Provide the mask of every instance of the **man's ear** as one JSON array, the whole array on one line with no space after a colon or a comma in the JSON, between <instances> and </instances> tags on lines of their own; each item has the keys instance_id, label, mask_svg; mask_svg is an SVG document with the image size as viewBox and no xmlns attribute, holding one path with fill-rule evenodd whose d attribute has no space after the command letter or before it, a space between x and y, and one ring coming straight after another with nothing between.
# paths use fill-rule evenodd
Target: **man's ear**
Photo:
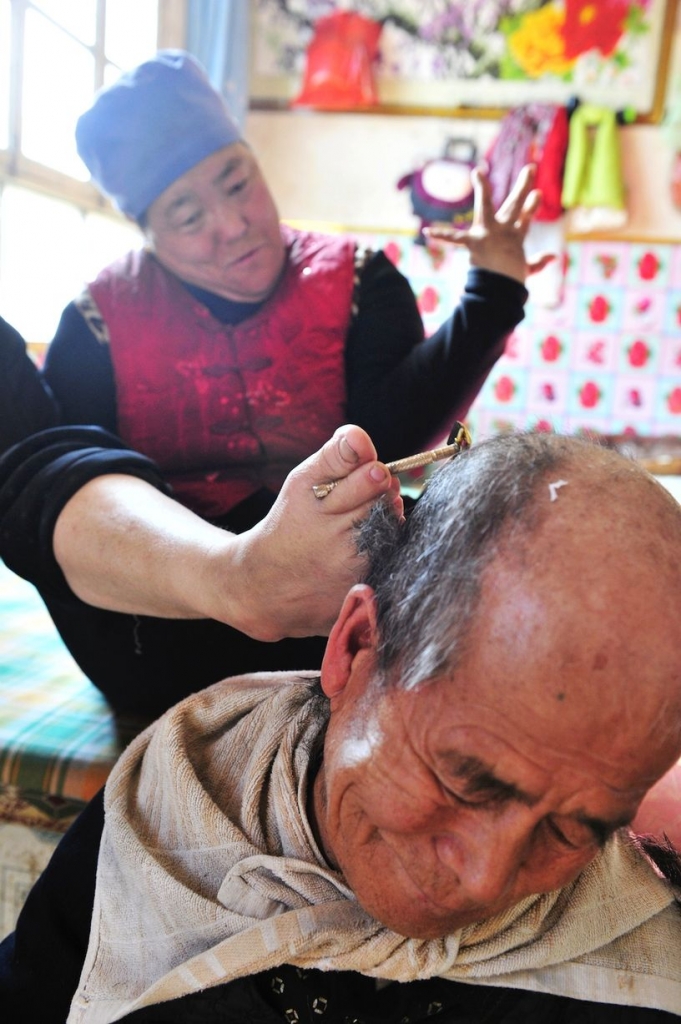
<instances>
[{"instance_id":1,"label":"man's ear","mask_svg":"<svg viewBox=\"0 0 681 1024\"><path fill-rule=\"evenodd\" d=\"M358 655L373 652L376 640L376 618L375 597L373 589L365 584L358 584L353 587L346 596L342 608L329 636L321 668L321 687L328 698L338 697L345 688L352 674Z\"/></svg>"}]
</instances>

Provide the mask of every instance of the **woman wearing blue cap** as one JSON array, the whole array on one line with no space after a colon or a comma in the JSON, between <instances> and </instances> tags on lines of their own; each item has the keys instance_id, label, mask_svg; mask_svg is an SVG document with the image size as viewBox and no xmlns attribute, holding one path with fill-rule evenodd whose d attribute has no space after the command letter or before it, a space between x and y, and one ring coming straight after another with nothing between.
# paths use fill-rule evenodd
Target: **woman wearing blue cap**
<instances>
[{"instance_id":1,"label":"woman wearing blue cap","mask_svg":"<svg viewBox=\"0 0 681 1024\"><path fill-rule=\"evenodd\" d=\"M318 667L323 645L319 636L330 624L353 573L352 523L377 495L392 488L381 461L413 453L438 439L466 412L524 310L526 275L544 266L548 256L527 263L522 244L538 198L529 167L495 216L485 173L475 171L476 215L471 232L442 231L440 236L468 247L473 265L461 304L435 334L427 340L410 285L382 253L362 253L352 240L284 228L252 151L196 60L182 51L162 51L99 94L77 125L78 150L97 184L144 231L145 247L106 268L64 312L41 378L53 396L61 427L32 436L11 450L0 465L0 554L10 567L36 584L75 660L116 707L156 714L191 690L244 670ZM270 513L287 475L347 422L365 431L334 441L333 452L352 453L334 469L349 480L324 502L315 504L299 473ZM308 639L261 642L311 634ZM302 473L320 473L319 461ZM362 486L350 483L364 470Z\"/></svg>"}]
</instances>

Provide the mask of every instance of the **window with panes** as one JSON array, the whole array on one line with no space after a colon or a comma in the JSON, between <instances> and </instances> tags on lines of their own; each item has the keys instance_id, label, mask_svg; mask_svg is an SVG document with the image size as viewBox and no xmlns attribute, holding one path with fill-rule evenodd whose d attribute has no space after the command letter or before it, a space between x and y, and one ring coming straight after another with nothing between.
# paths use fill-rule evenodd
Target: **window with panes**
<instances>
[{"instance_id":1,"label":"window with panes","mask_svg":"<svg viewBox=\"0 0 681 1024\"><path fill-rule=\"evenodd\" d=\"M100 268L141 241L138 229L116 213L91 184L76 151L74 134L77 117L87 108L96 89L115 80L119 74L151 56L159 47L184 45L184 0L0 0L0 314L23 334L37 359L55 332L61 310Z\"/></svg>"}]
</instances>

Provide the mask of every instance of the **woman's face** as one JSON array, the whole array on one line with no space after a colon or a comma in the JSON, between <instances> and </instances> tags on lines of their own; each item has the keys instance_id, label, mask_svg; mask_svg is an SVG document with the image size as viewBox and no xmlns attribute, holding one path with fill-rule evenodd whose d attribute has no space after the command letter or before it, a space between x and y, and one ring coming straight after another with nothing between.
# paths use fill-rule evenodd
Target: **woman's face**
<instances>
[{"instance_id":1,"label":"woman's face","mask_svg":"<svg viewBox=\"0 0 681 1024\"><path fill-rule=\"evenodd\" d=\"M285 254L276 207L254 156L245 144L237 142L211 154L169 186L148 208L144 235L160 263L183 281L237 302L259 302L267 298L275 288L284 265Z\"/></svg>"}]
</instances>

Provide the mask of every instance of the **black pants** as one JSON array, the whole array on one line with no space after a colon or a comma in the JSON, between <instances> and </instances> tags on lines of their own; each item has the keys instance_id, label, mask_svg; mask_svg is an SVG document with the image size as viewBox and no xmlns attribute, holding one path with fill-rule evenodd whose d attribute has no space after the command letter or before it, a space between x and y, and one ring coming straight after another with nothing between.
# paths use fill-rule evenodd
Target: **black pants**
<instances>
[{"instance_id":1,"label":"black pants","mask_svg":"<svg viewBox=\"0 0 681 1024\"><path fill-rule=\"evenodd\" d=\"M233 628L213 620L175 620L110 612L87 605L73 595L63 592L59 597L45 593L40 593L62 638L81 669L102 693L117 712L155 718L184 697L228 676L261 671L319 669L327 641L324 637L287 639L272 643L255 640ZM277 496L263 489L236 507L220 525L234 533L244 532L266 516Z\"/></svg>"},{"instance_id":2,"label":"black pants","mask_svg":"<svg viewBox=\"0 0 681 1024\"><path fill-rule=\"evenodd\" d=\"M70 601L44 598L47 608L66 645L83 672L105 696L115 711L154 719L181 699L225 677L255 671L319 669L325 648L326 638L288 639L273 643L259 642L230 627L211 620L170 620L110 612L94 608L74 598Z\"/></svg>"}]
</instances>

